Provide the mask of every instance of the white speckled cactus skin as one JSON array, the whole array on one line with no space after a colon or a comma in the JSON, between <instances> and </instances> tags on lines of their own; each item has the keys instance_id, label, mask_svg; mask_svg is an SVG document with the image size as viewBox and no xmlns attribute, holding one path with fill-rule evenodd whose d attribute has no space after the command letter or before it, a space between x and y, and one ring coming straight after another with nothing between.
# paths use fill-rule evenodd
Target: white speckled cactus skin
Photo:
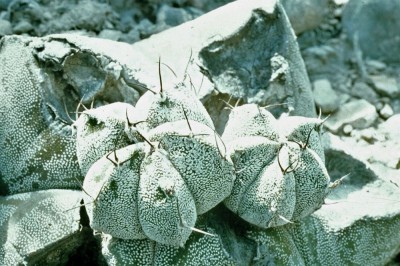
<instances>
[{"instance_id":1,"label":"white speckled cactus skin","mask_svg":"<svg viewBox=\"0 0 400 266\"><path fill-rule=\"evenodd\" d=\"M222 201L230 194L235 176L232 163L225 155L223 144L210 124L211 120L203 107L196 111L195 106L203 106L197 99L184 100L189 96L181 90L164 92L171 107L171 112L164 108L164 101L155 101L150 108L157 110L147 116L146 121L156 121L157 112L162 112L164 119L160 125L155 122L149 124L155 128L138 128L128 119L119 119L117 123L107 110L124 107L121 103L117 105L86 111L76 123L78 143L82 146L80 150L80 162L85 166L97 157L100 151L104 156L95 162L87 172L83 186L88 196L85 202L93 202L87 206L92 228L124 239L140 239L147 237L160 243L176 246L182 246L190 236L198 215L208 211ZM135 139L141 138L143 142L112 150L111 144L124 137L136 131ZM131 111L131 117L137 117L135 110L125 106L125 111ZM96 122L93 126L89 122L91 116L95 117ZM157 97L157 94L143 97Z\"/></svg>"},{"instance_id":2,"label":"white speckled cactus skin","mask_svg":"<svg viewBox=\"0 0 400 266\"><path fill-rule=\"evenodd\" d=\"M77 155L82 174L85 175L93 163L100 159L105 154L113 150L127 146L130 142L127 132L125 132L127 122L126 113L134 113L135 108L129 104L119 102L84 111L74 123L73 125L76 129L77 149Z\"/></svg>"},{"instance_id":3,"label":"white speckled cactus skin","mask_svg":"<svg viewBox=\"0 0 400 266\"><path fill-rule=\"evenodd\" d=\"M82 179L76 157L76 140L70 136L68 127L63 122L46 93L46 84L41 83L40 71L30 50L26 45L14 39L7 44L3 44L3 38L0 42L1 51L0 56L0 97L1 101L0 108L0 195L4 195L56 188L68 188L79 189L75 179Z\"/></svg>"},{"instance_id":4,"label":"white speckled cactus skin","mask_svg":"<svg viewBox=\"0 0 400 266\"><path fill-rule=\"evenodd\" d=\"M141 130L149 130L167 122L171 122L185 119L186 118L202 123L207 126L214 128L213 122L203 105L197 98L194 92L184 87L179 87L172 89L165 89L157 93L150 91L147 92L137 101L136 108L141 111L133 114L133 122L143 122L137 125Z\"/></svg>"},{"instance_id":5,"label":"white speckled cactus skin","mask_svg":"<svg viewBox=\"0 0 400 266\"><path fill-rule=\"evenodd\" d=\"M319 156L323 151L319 138L318 127L322 122L314 119L292 117L282 119L277 121L268 111L253 104L247 104L233 109L225 129L222 139L227 143L228 153L235 166L237 177L231 194L224 202L227 207L246 221L263 228L267 228L286 224L300 219L312 213L321 206L328 192L328 187L330 179L321 157Z\"/></svg>"}]
</instances>

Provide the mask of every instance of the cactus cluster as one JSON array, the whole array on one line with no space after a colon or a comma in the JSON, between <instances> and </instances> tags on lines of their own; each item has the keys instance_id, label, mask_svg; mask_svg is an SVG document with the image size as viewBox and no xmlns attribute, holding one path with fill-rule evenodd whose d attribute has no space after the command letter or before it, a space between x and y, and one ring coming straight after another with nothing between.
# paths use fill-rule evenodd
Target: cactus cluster
<instances>
[{"instance_id":1,"label":"cactus cluster","mask_svg":"<svg viewBox=\"0 0 400 266\"><path fill-rule=\"evenodd\" d=\"M183 246L195 228L197 216L205 213L222 202L232 211L248 222L263 228L278 226L305 217L320 207L329 189L329 177L324 164L323 150L320 143L319 132L322 120L299 117L288 117L277 120L265 109L251 103L233 109L221 138L215 130L213 123L205 108L192 91L182 86L158 92L148 91L140 98L135 107L125 103L115 103L84 111L74 123L76 129L78 162L85 177L83 185L86 206L92 229L123 239L150 239L159 243L174 246Z\"/></svg>"},{"instance_id":2,"label":"cactus cluster","mask_svg":"<svg viewBox=\"0 0 400 266\"><path fill-rule=\"evenodd\" d=\"M248 222L263 228L274 227L295 221L309 215L322 206L323 202L329 191L330 179L324 164L323 148L320 142L319 133L323 120L301 117L283 117L277 120L264 108L260 108L253 103L234 108L231 113L222 138L228 147L228 154L234 164L236 171L235 183L231 194L224 202L227 207Z\"/></svg>"},{"instance_id":3,"label":"cactus cluster","mask_svg":"<svg viewBox=\"0 0 400 266\"><path fill-rule=\"evenodd\" d=\"M195 226L197 215L205 213L222 201L230 194L234 180L233 165L225 155L211 119L205 109L192 92L185 89L176 88L155 93L150 91L143 95L134 108L124 103L116 103L85 111L74 124L76 128L78 160L85 178L83 188L87 195L87 208L92 228L122 239L142 239L147 238L168 245L181 246L185 243Z\"/></svg>"}]
</instances>

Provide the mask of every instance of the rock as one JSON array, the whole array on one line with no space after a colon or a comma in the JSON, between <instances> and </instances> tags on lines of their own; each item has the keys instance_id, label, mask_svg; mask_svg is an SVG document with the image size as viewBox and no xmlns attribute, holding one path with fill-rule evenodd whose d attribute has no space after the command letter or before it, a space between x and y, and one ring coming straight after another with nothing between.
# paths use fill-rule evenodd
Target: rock
<instances>
[{"instance_id":1,"label":"rock","mask_svg":"<svg viewBox=\"0 0 400 266\"><path fill-rule=\"evenodd\" d=\"M399 95L400 95L400 89L397 84L397 82L395 78L391 78L384 75L380 75L378 76L371 76L371 79L377 92L385 96L391 97L395 97Z\"/></svg>"},{"instance_id":2,"label":"rock","mask_svg":"<svg viewBox=\"0 0 400 266\"><path fill-rule=\"evenodd\" d=\"M157 24L162 24L170 26L176 26L188 21L189 21L203 14L202 13L201 11L195 8L177 8L169 6L165 4L161 6L162 7L158 10L157 17Z\"/></svg>"},{"instance_id":3,"label":"rock","mask_svg":"<svg viewBox=\"0 0 400 266\"><path fill-rule=\"evenodd\" d=\"M400 140L400 114L396 114L392 116L384 122L380 124L378 128L390 139L394 140L399 137Z\"/></svg>"},{"instance_id":4,"label":"rock","mask_svg":"<svg viewBox=\"0 0 400 266\"><path fill-rule=\"evenodd\" d=\"M381 71L385 70L387 66L386 64L380 61L376 60L366 60L365 62L367 69L370 74L376 74L380 72Z\"/></svg>"},{"instance_id":5,"label":"rock","mask_svg":"<svg viewBox=\"0 0 400 266\"><path fill-rule=\"evenodd\" d=\"M49 264L58 265L66 263L69 255L82 244L83 240L79 234L80 228L80 212L79 208L72 208L80 205L83 192L66 190L49 190L45 191L26 193L3 197L0 197L0 265L35 264Z\"/></svg>"},{"instance_id":6,"label":"rock","mask_svg":"<svg viewBox=\"0 0 400 266\"><path fill-rule=\"evenodd\" d=\"M342 105L350 101L352 98L349 94L345 93L341 93L338 95L339 99L340 105Z\"/></svg>"},{"instance_id":7,"label":"rock","mask_svg":"<svg viewBox=\"0 0 400 266\"><path fill-rule=\"evenodd\" d=\"M12 29L11 24L10 22L6 20L0 19L0 37L5 36L3 35L8 35L12 34Z\"/></svg>"},{"instance_id":8,"label":"rock","mask_svg":"<svg viewBox=\"0 0 400 266\"><path fill-rule=\"evenodd\" d=\"M333 81L339 78L343 79L343 76L347 76L348 70L348 66L345 65L343 61L342 51L337 47L331 45L325 44L327 45L312 46L310 47L308 46L302 49L302 54L311 80L324 79L322 78L330 77L330 80ZM335 84L335 88L339 86ZM329 62L329 64L326 63Z\"/></svg>"},{"instance_id":9,"label":"rock","mask_svg":"<svg viewBox=\"0 0 400 266\"><path fill-rule=\"evenodd\" d=\"M36 30L39 36L57 32L61 32L77 28L89 31L99 32L104 29L111 29L113 24L116 23L117 15L108 4L102 3L95 1L79 1L76 5L64 4L65 11L60 14L58 10L50 9L51 16L57 19L50 19L44 23L41 24Z\"/></svg>"},{"instance_id":10,"label":"rock","mask_svg":"<svg viewBox=\"0 0 400 266\"><path fill-rule=\"evenodd\" d=\"M374 106L365 100L361 99L347 103L339 108L337 112L330 116L328 120L324 124L327 128L333 132L337 133L345 124L349 124L356 128L361 129L366 128L372 125L377 118L378 115Z\"/></svg>"},{"instance_id":11,"label":"rock","mask_svg":"<svg viewBox=\"0 0 400 266\"><path fill-rule=\"evenodd\" d=\"M368 165L382 165L393 169L397 169L397 165L400 160L400 156L398 152L400 145L399 137L397 131L392 131L396 133L388 133L382 126L377 129L370 128L353 132L351 137L331 138L331 146L338 147ZM396 121L398 119L394 119L393 122ZM394 129L398 128L397 125Z\"/></svg>"},{"instance_id":12,"label":"rock","mask_svg":"<svg viewBox=\"0 0 400 266\"><path fill-rule=\"evenodd\" d=\"M346 3L350 0L334 0L334 3L337 5L343 5L348 4Z\"/></svg>"},{"instance_id":13,"label":"rock","mask_svg":"<svg viewBox=\"0 0 400 266\"><path fill-rule=\"evenodd\" d=\"M387 119L393 115L394 113L394 112L390 105L388 104L384 104L383 108L379 110L379 114L385 119Z\"/></svg>"},{"instance_id":14,"label":"rock","mask_svg":"<svg viewBox=\"0 0 400 266\"><path fill-rule=\"evenodd\" d=\"M128 33L121 36L120 40L124 42L131 43L132 43L136 42L140 40L140 34L138 29L136 28L132 28Z\"/></svg>"},{"instance_id":15,"label":"rock","mask_svg":"<svg viewBox=\"0 0 400 266\"><path fill-rule=\"evenodd\" d=\"M122 34L123 33L117 30L116 30L105 29L101 31L98 36L100 38L108 39L110 40L117 41L121 38Z\"/></svg>"},{"instance_id":16,"label":"rock","mask_svg":"<svg viewBox=\"0 0 400 266\"><path fill-rule=\"evenodd\" d=\"M378 96L374 90L369 86L365 83L361 81L357 81L353 86L351 86L349 91L352 96L360 99L364 99L371 103L376 103L378 99Z\"/></svg>"},{"instance_id":17,"label":"rock","mask_svg":"<svg viewBox=\"0 0 400 266\"><path fill-rule=\"evenodd\" d=\"M325 79L320 79L322 80L317 80L313 82L313 93L315 102L318 107L320 107L323 113L329 113L333 112L339 107L340 103L339 98L336 93L332 88L330 83L329 80Z\"/></svg>"},{"instance_id":18,"label":"rock","mask_svg":"<svg viewBox=\"0 0 400 266\"><path fill-rule=\"evenodd\" d=\"M149 19L145 18L146 19L142 19L136 28L143 39L148 37L162 30L163 29L158 29L156 25L152 23Z\"/></svg>"},{"instance_id":19,"label":"rock","mask_svg":"<svg viewBox=\"0 0 400 266\"><path fill-rule=\"evenodd\" d=\"M283 0L282 3L289 18L293 28L297 35L305 31L313 29L319 26L329 11L329 0L308 0L304 1L298 0Z\"/></svg>"},{"instance_id":20,"label":"rock","mask_svg":"<svg viewBox=\"0 0 400 266\"><path fill-rule=\"evenodd\" d=\"M350 135L353 130L353 129L352 125L348 124L346 124L343 128L343 133L347 135Z\"/></svg>"},{"instance_id":21,"label":"rock","mask_svg":"<svg viewBox=\"0 0 400 266\"><path fill-rule=\"evenodd\" d=\"M8 5L13 1L11 0L0 0L0 10L7 10Z\"/></svg>"},{"instance_id":22,"label":"rock","mask_svg":"<svg viewBox=\"0 0 400 266\"><path fill-rule=\"evenodd\" d=\"M13 27L13 32L17 34L26 33L33 30L34 29L33 25L29 22L25 20L23 20L21 21Z\"/></svg>"},{"instance_id":23,"label":"rock","mask_svg":"<svg viewBox=\"0 0 400 266\"><path fill-rule=\"evenodd\" d=\"M398 38L398 30L400 27L400 18L398 15L400 12L400 6L398 2L390 0L368 0L364 1L350 0L343 11L343 19L342 17L343 28L351 42L356 38L358 38L358 43L364 57L379 60L386 62L400 62L400 38Z\"/></svg>"},{"instance_id":24,"label":"rock","mask_svg":"<svg viewBox=\"0 0 400 266\"><path fill-rule=\"evenodd\" d=\"M374 173L365 169L364 173L357 170L357 175L351 175L348 181L344 179L344 184L336 189L335 194L331 196L331 203L327 202L322 208L296 225L289 229L297 247L305 241L316 241L318 247L312 248L308 245L303 245L298 249L304 260L306 265L322 264L327 265L348 265L353 264L384 265L399 252L400 226L400 211L397 197L399 188L388 182L374 178ZM341 162L341 174L354 173L357 160L347 156L340 157L340 153L333 153L337 165ZM343 163L344 158L354 163ZM386 238L379 238L383 234ZM361 257L355 254L362 254ZM356 240L357 244L353 245Z\"/></svg>"},{"instance_id":25,"label":"rock","mask_svg":"<svg viewBox=\"0 0 400 266\"><path fill-rule=\"evenodd\" d=\"M258 1L245 2L240 1L225 6L175 28L143 41L135 43L133 47L139 50L153 62L157 62L159 55L177 74L177 78L163 70L163 78L166 84L184 80L185 70L200 98L206 98L214 89L223 94L229 93L234 98L252 98L259 90L266 90L268 95L264 102L275 103L288 101L296 103L297 93L300 87L307 88L300 93L299 97L311 98L310 91L303 64L288 23L283 19L267 19L275 12L282 12L281 7L277 6L274 10L275 2L269 2L268 6ZM270 63L276 52L289 63L289 71L284 80L267 84L273 72ZM315 114L311 102L308 106L295 104L294 108L296 113L311 116ZM253 41L257 35L257 45L263 43L260 38L271 44L267 50L248 47ZM279 38L272 42L279 35L267 34L269 27L278 27L284 34L286 41ZM231 36L237 36L248 41L244 43ZM159 86L156 78L152 80L153 87ZM253 51L263 51L263 55L255 55ZM181 56L177 57L176 51L181 51ZM199 72L199 65L205 75ZM221 17L228 18L221 22ZM253 58L257 58L257 62L253 62ZM251 12L257 8L258 12ZM173 36L180 36L179 40ZM154 74L154 65L151 70ZM216 25L211 27L206 25ZM259 71L263 75L258 75Z\"/></svg>"},{"instance_id":26,"label":"rock","mask_svg":"<svg viewBox=\"0 0 400 266\"><path fill-rule=\"evenodd\" d=\"M189 0L190 5L191 5L206 12L208 12L227 4L233 1L231 0Z\"/></svg>"}]
</instances>

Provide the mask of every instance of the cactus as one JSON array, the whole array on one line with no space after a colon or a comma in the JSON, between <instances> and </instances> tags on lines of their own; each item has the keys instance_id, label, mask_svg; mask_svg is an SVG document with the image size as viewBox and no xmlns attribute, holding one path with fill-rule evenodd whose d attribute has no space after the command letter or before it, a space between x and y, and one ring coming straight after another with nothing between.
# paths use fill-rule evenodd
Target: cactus
<instances>
[{"instance_id":1,"label":"cactus","mask_svg":"<svg viewBox=\"0 0 400 266\"><path fill-rule=\"evenodd\" d=\"M117 123L110 123L114 120L106 106L84 112L75 124L77 129L77 142L81 147L80 160L86 165L93 160L100 150L104 154L87 172L82 188L87 193L86 202L92 228L119 238L128 239L142 239L147 237L160 243L178 246L183 246L193 230L198 215L205 213L222 201L230 194L233 184L234 176L232 163L226 159L219 138L213 128L203 122L210 124L211 120L199 101L193 97L186 101L187 93L183 89L163 91L165 97L161 102L158 95L144 94L145 99L152 96L158 99L150 105L152 110L142 124L146 123L148 128L136 128L126 117ZM111 144L127 136L127 127L130 133L135 132L141 136L142 142L112 149ZM161 113L162 120L156 122L157 112ZM164 106L165 100L171 107L171 112ZM90 118L96 120L95 126L90 123ZM118 108L127 107L119 103ZM195 110L195 106L201 106L200 110ZM191 112L185 113L191 105ZM134 108L132 118L136 115ZM143 110L137 106L135 110ZM138 104L144 101L139 100Z\"/></svg>"},{"instance_id":2,"label":"cactus","mask_svg":"<svg viewBox=\"0 0 400 266\"><path fill-rule=\"evenodd\" d=\"M94 162L101 158L105 154L113 150L124 147L131 143L129 136L129 132L126 132L126 112L133 113L135 108L132 105L118 102L96 108L95 109L85 110L73 124L73 126L76 130L76 134L77 146L76 150L78 161L82 174L85 175Z\"/></svg>"},{"instance_id":3,"label":"cactus","mask_svg":"<svg viewBox=\"0 0 400 266\"><path fill-rule=\"evenodd\" d=\"M337 189L350 201L331 205L324 205L314 213L331 189L324 163L325 159L319 136L319 131L323 121L315 118L283 117L277 120L264 108L253 105L239 106L233 112L221 140L215 132L210 117L191 91L182 87L146 93L135 106L123 103L114 103L84 111L74 124L77 138L70 137L60 103L53 103L44 88L45 75L39 75L41 69L32 55L32 46L41 48L40 43L50 44L42 39L26 39L14 37L3 37L0 57L5 62L0 68L2 109L0 139L2 143L0 185L1 193L8 196L0 197L0 264L56 264L53 259L68 249L79 249L75 240L84 236L82 231L89 230L85 221L85 208L89 215L91 226L100 233L103 254L109 265L131 265L155 263L159 265L238 265L278 263L289 264L367 264L377 265L385 263L399 251L399 229L398 187L371 174L366 178L359 169L354 170L358 178L365 181L361 188L351 185ZM77 181L81 173L85 176L83 191L48 190L52 188L79 188ZM90 54L92 48L80 51L78 37L73 52L78 58L83 53ZM342 163L332 170L345 171ZM379 202L365 205L365 198ZM22 194L8 195L32 190L43 190ZM99 103L118 101L103 98ZM52 43L68 42L53 38ZM351 168L357 160L351 159ZM230 212L225 206L233 205ZM192 233L193 229L202 233Z\"/></svg>"},{"instance_id":4,"label":"cactus","mask_svg":"<svg viewBox=\"0 0 400 266\"><path fill-rule=\"evenodd\" d=\"M300 117L284 118L278 121L265 109L261 108L254 104L247 104L233 109L225 129L222 139L227 143L228 153L235 166L237 177L231 194L224 202L227 207L246 221L263 228L273 227L293 222L309 215L321 207L326 196L329 191L329 183L330 179L320 155L323 150L318 135L318 130L322 121Z\"/></svg>"}]
</instances>

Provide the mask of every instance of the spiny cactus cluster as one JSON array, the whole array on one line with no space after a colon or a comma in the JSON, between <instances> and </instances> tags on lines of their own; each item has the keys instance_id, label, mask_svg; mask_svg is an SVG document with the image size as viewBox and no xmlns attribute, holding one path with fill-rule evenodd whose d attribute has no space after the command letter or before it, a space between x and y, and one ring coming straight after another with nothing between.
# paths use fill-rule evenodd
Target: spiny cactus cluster
<instances>
[{"instance_id":1,"label":"spiny cactus cluster","mask_svg":"<svg viewBox=\"0 0 400 266\"><path fill-rule=\"evenodd\" d=\"M324 164L323 149L320 142L319 133L322 120L300 117L283 117L277 121L265 108L261 108L254 104L248 104L233 109L222 138L229 148L228 153L235 166L236 172L235 183L231 194L224 202L227 207L245 220L255 225L266 228L282 225L303 218L321 207L328 192L330 179Z\"/></svg>"},{"instance_id":2,"label":"spiny cactus cluster","mask_svg":"<svg viewBox=\"0 0 400 266\"><path fill-rule=\"evenodd\" d=\"M92 228L121 239L147 239L173 246L183 246L193 230L208 234L195 228L196 218L222 202L232 211L248 222L263 228L278 226L305 217L320 208L329 189L329 177L324 165L323 150L318 136L322 120L299 117L288 117L277 120L265 109L253 104L247 104L233 109L222 137L216 133L211 118L193 92L183 86L158 92L148 91L140 98L135 107L125 103L116 103L84 111L74 124L77 140L77 157L84 176L83 190L86 194L85 202Z\"/></svg>"}]
</instances>

